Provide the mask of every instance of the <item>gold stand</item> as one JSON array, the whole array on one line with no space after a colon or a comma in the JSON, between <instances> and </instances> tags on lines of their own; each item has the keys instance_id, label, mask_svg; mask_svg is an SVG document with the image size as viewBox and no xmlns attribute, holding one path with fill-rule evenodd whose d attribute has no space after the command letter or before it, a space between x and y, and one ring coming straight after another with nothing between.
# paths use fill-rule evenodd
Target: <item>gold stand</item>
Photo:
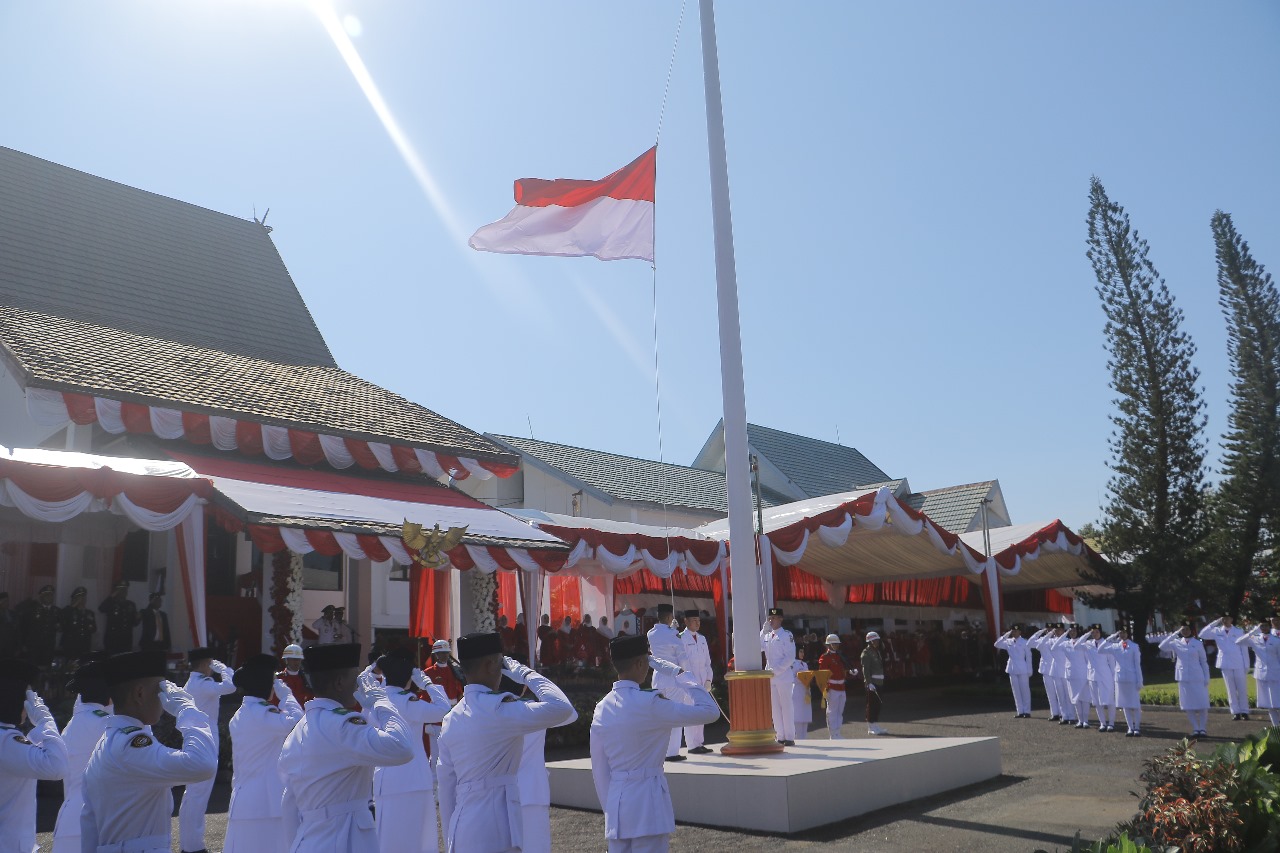
<instances>
[{"instance_id":1,"label":"gold stand","mask_svg":"<svg viewBox=\"0 0 1280 853\"><path fill-rule=\"evenodd\" d=\"M727 744L720 749L723 755L753 755L783 752L783 746L777 742L773 726L770 690L771 673L766 670L726 673L731 715Z\"/></svg>"}]
</instances>

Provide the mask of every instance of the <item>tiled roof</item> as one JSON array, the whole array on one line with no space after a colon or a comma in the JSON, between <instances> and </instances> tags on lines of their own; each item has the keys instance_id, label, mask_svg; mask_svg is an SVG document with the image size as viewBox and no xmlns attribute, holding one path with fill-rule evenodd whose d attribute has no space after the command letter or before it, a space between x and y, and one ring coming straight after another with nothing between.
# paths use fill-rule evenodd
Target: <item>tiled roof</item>
<instances>
[{"instance_id":1,"label":"tiled roof","mask_svg":"<svg viewBox=\"0 0 1280 853\"><path fill-rule=\"evenodd\" d=\"M725 475L719 472L665 463L521 437L496 435L497 439L532 457L560 470L600 491L620 499L727 513ZM761 501L766 507L785 502L780 497L762 489Z\"/></svg>"},{"instance_id":2,"label":"tiled roof","mask_svg":"<svg viewBox=\"0 0 1280 853\"><path fill-rule=\"evenodd\" d=\"M263 225L110 181L0 146L0 304L180 343L281 363L336 367L334 359Z\"/></svg>"},{"instance_id":3,"label":"tiled roof","mask_svg":"<svg viewBox=\"0 0 1280 853\"><path fill-rule=\"evenodd\" d=\"M751 445L811 497L818 497L847 491L872 483L883 483L892 479L854 448L748 423L748 440Z\"/></svg>"},{"instance_id":4,"label":"tiled roof","mask_svg":"<svg viewBox=\"0 0 1280 853\"><path fill-rule=\"evenodd\" d=\"M913 494L905 501L913 508L922 511L945 530L957 534L968 530L974 518L978 515L982 502L990 493L996 481L987 481L972 484L960 485Z\"/></svg>"},{"instance_id":5,"label":"tiled roof","mask_svg":"<svg viewBox=\"0 0 1280 853\"><path fill-rule=\"evenodd\" d=\"M79 393L377 441L384 441L514 462L514 457L482 436L400 396L333 366L284 365L0 305L0 352L5 352L30 386Z\"/></svg>"}]
</instances>

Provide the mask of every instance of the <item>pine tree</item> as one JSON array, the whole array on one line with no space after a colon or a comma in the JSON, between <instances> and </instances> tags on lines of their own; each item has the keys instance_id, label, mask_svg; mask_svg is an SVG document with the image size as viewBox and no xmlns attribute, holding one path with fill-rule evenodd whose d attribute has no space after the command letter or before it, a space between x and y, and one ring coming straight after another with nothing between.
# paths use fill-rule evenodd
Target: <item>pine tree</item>
<instances>
[{"instance_id":1,"label":"pine tree","mask_svg":"<svg viewBox=\"0 0 1280 853\"><path fill-rule=\"evenodd\" d=\"M1123 208L1110 200L1097 177L1091 179L1087 250L1098 282L1096 289L1106 318L1105 331L1111 389L1115 392L1107 502L1101 526L1101 544L1110 563L1094 568L1094 582L1113 588L1114 594L1091 596L1091 604L1117 607L1132 620L1140 636L1157 609L1180 612L1193 598L1198 556L1203 538L1204 460L1204 406L1198 386L1199 373L1193 364L1196 347L1181 327L1184 316L1147 255L1148 245L1131 226Z\"/></svg>"},{"instance_id":2,"label":"pine tree","mask_svg":"<svg viewBox=\"0 0 1280 853\"><path fill-rule=\"evenodd\" d=\"M1237 613L1248 591L1269 599L1275 592L1278 536L1280 532L1280 297L1270 275L1252 257L1247 244L1236 231L1230 215L1218 210L1211 219L1218 267L1219 302L1228 326L1228 350L1232 370L1231 409L1223 444L1222 477L1214 503L1211 572L1228 612Z\"/></svg>"}]
</instances>

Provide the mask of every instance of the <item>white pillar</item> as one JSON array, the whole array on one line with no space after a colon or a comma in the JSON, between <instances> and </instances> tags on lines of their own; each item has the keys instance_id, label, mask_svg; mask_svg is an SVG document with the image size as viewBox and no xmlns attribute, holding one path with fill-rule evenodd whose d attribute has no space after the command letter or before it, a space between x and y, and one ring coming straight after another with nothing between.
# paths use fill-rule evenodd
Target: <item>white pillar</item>
<instances>
[{"instance_id":1,"label":"white pillar","mask_svg":"<svg viewBox=\"0 0 1280 853\"><path fill-rule=\"evenodd\" d=\"M726 479L732 563L731 592L735 665L739 670L760 670L759 633L761 622L758 596L760 571L755 555L742 350L720 84L712 0L700 0L705 92L707 116L721 364Z\"/></svg>"}]
</instances>

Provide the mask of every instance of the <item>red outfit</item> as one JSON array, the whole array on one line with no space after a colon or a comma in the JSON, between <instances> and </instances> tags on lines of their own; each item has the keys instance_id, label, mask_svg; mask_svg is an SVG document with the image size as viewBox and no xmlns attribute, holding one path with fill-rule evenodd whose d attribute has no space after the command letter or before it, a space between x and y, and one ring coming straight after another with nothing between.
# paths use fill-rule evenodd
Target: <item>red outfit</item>
<instances>
[{"instance_id":1,"label":"red outfit","mask_svg":"<svg viewBox=\"0 0 1280 853\"><path fill-rule=\"evenodd\" d=\"M301 672L292 673L285 668L276 673L276 677L289 687L298 703L302 705L315 697L308 688ZM279 700L273 693L269 699L270 704L278 706Z\"/></svg>"},{"instance_id":2,"label":"red outfit","mask_svg":"<svg viewBox=\"0 0 1280 853\"><path fill-rule=\"evenodd\" d=\"M828 689L845 692L848 669L842 655L828 651L819 656L818 669L827 670L831 673Z\"/></svg>"},{"instance_id":3,"label":"red outfit","mask_svg":"<svg viewBox=\"0 0 1280 853\"><path fill-rule=\"evenodd\" d=\"M463 685L450 666L438 664L433 659L430 665L423 668L423 672L434 683L441 686L452 703L458 701L463 693Z\"/></svg>"}]
</instances>

